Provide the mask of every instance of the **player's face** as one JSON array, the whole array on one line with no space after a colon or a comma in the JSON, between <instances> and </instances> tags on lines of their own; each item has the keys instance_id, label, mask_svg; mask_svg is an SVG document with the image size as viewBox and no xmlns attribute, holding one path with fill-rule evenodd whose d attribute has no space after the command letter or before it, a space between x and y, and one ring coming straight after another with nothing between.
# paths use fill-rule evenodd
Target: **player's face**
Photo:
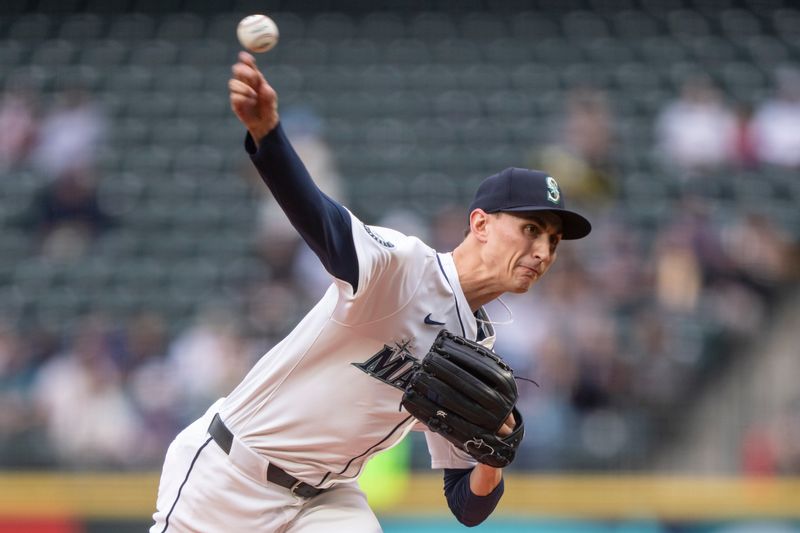
<instances>
[{"instance_id":1,"label":"player's face","mask_svg":"<svg viewBox=\"0 0 800 533\"><path fill-rule=\"evenodd\" d=\"M487 258L488 262L495 271L495 276L507 292L524 293L547 272L557 256L556 249L561 239L561 222L557 215L547 212L537 212L533 214L520 214L500 213L492 215L488 225Z\"/></svg>"}]
</instances>

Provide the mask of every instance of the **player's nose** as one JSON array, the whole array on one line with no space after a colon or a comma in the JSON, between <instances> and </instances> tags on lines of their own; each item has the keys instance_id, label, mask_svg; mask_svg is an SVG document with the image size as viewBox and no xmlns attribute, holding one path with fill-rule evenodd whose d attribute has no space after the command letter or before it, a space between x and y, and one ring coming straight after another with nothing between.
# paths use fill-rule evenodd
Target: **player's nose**
<instances>
[{"instance_id":1,"label":"player's nose","mask_svg":"<svg viewBox=\"0 0 800 533\"><path fill-rule=\"evenodd\" d=\"M539 262L546 262L550 260L552 256L552 252L548 236L543 235L534 242L531 251L533 258Z\"/></svg>"}]
</instances>

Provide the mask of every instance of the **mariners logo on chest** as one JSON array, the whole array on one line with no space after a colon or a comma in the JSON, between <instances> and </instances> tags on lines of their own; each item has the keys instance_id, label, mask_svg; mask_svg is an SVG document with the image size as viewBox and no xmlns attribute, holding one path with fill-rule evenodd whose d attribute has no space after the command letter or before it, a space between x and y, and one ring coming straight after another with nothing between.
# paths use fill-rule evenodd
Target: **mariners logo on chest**
<instances>
[{"instance_id":1,"label":"mariners logo on chest","mask_svg":"<svg viewBox=\"0 0 800 533\"><path fill-rule=\"evenodd\" d=\"M414 346L413 340L404 338L394 342L392 346L385 344L381 350L362 363L351 363L352 365L373 377L393 387L404 390L414 370L414 364L419 361L410 353Z\"/></svg>"}]
</instances>

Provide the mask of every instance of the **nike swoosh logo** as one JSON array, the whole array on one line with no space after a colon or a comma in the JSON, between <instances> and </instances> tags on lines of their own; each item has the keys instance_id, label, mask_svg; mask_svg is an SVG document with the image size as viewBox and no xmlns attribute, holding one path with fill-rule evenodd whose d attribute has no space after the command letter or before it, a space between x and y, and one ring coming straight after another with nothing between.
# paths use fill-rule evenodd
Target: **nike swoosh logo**
<instances>
[{"instance_id":1,"label":"nike swoosh logo","mask_svg":"<svg viewBox=\"0 0 800 533\"><path fill-rule=\"evenodd\" d=\"M436 321L431 318L431 313L429 313L424 319L424 323L430 325L445 325L445 323Z\"/></svg>"}]
</instances>

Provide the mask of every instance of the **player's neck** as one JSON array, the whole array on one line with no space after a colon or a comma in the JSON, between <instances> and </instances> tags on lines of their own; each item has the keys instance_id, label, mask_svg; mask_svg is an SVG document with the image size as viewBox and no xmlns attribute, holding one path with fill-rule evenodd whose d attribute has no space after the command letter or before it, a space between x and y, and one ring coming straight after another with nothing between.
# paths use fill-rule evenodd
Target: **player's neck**
<instances>
[{"instance_id":1,"label":"player's neck","mask_svg":"<svg viewBox=\"0 0 800 533\"><path fill-rule=\"evenodd\" d=\"M458 275L459 283L473 314L477 309L501 296L505 291L495 285L494 278L480 260L480 255L470 250L471 244L468 238L452 251L452 256Z\"/></svg>"}]
</instances>

